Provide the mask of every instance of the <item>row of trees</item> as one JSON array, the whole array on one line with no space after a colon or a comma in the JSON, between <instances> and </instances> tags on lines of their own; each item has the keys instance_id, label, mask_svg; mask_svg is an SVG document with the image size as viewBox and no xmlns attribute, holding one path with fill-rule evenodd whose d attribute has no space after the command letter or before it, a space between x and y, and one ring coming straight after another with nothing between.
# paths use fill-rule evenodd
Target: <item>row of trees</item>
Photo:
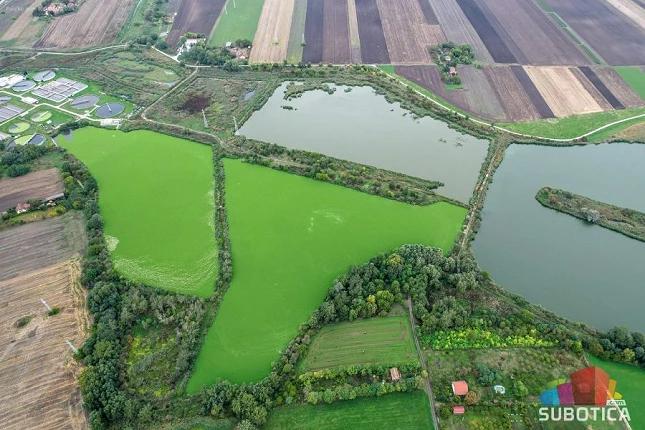
<instances>
[{"instance_id":1,"label":"row of trees","mask_svg":"<svg viewBox=\"0 0 645 430\"><path fill-rule=\"evenodd\" d=\"M31 165L33 161L45 154L49 150L44 146L24 145L22 146L16 146L10 150L4 151L0 157L0 177L4 171L9 177L15 177L27 174L31 171Z\"/></svg>"}]
</instances>

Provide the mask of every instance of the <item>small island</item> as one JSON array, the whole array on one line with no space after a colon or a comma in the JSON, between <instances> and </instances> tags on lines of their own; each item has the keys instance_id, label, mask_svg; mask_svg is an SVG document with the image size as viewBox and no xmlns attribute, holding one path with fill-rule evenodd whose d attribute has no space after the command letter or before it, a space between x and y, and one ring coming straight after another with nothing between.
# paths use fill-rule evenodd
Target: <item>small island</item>
<instances>
[{"instance_id":1,"label":"small island","mask_svg":"<svg viewBox=\"0 0 645 430\"><path fill-rule=\"evenodd\" d=\"M596 224L638 240L645 241L645 213L600 202L586 197L562 190L548 187L544 187L537 192L536 199L544 206L573 216L590 223Z\"/></svg>"}]
</instances>

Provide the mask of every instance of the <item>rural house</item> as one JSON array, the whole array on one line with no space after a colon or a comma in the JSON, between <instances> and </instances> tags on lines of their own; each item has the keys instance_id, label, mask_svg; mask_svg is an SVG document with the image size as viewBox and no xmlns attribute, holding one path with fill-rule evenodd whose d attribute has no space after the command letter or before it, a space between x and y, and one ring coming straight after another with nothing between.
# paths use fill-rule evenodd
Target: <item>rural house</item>
<instances>
[{"instance_id":1,"label":"rural house","mask_svg":"<svg viewBox=\"0 0 645 430\"><path fill-rule=\"evenodd\" d=\"M453 381L452 384L452 388L454 395L459 396L465 396L468 392L469 391L467 382L462 380L460 381Z\"/></svg>"}]
</instances>

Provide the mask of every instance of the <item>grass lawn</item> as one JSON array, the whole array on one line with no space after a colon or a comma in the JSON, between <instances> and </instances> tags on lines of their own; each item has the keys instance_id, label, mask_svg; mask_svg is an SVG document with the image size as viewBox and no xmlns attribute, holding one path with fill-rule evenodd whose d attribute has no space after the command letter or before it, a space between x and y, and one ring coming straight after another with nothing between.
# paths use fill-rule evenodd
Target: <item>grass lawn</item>
<instances>
[{"instance_id":1,"label":"grass lawn","mask_svg":"<svg viewBox=\"0 0 645 430\"><path fill-rule=\"evenodd\" d=\"M233 42L239 39L244 39L253 40L262 10L264 0L229 0L227 3L227 14L223 10L214 28L209 40L210 46L222 46L228 41Z\"/></svg>"},{"instance_id":2,"label":"grass lawn","mask_svg":"<svg viewBox=\"0 0 645 430\"><path fill-rule=\"evenodd\" d=\"M375 255L408 243L420 243L450 249L460 229L466 213L466 209L446 203L438 203L424 207L405 204L334 185L234 160L225 160L227 206L233 261L233 280L196 362L193 374L187 388L192 393L223 378L237 383L256 381L268 374L271 362L279 357L279 352L296 333L298 328L320 304L335 278L346 272L351 265L363 263Z\"/></svg>"},{"instance_id":3,"label":"grass lawn","mask_svg":"<svg viewBox=\"0 0 645 430\"><path fill-rule=\"evenodd\" d=\"M614 68L620 75L641 98L641 99L645 100L645 73L640 66L619 66Z\"/></svg>"},{"instance_id":4,"label":"grass lawn","mask_svg":"<svg viewBox=\"0 0 645 430\"><path fill-rule=\"evenodd\" d=\"M410 324L407 315L401 315L367 319L335 324L324 327L313 339L302 365L303 370L314 370L331 367L346 366L357 364L389 364L406 363L412 361L418 361L414 345L412 341Z\"/></svg>"},{"instance_id":5,"label":"grass lawn","mask_svg":"<svg viewBox=\"0 0 645 430\"><path fill-rule=\"evenodd\" d=\"M116 269L129 278L160 288L205 297L212 293L217 271L217 256L213 222L214 215L212 154L210 147L149 131L122 132L95 128L84 128L73 132L72 139L59 138L58 143L83 161L97 180L100 190L99 204L105 225L105 232Z\"/></svg>"},{"instance_id":6,"label":"grass lawn","mask_svg":"<svg viewBox=\"0 0 645 430\"><path fill-rule=\"evenodd\" d=\"M621 110L594 113L582 115L578 115L556 119L545 119L528 122L523 122L500 124L499 125L509 130L525 134L542 137L567 139L576 137L610 123L616 121L645 113L645 108L632 108Z\"/></svg>"},{"instance_id":7,"label":"grass lawn","mask_svg":"<svg viewBox=\"0 0 645 430\"><path fill-rule=\"evenodd\" d=\"M606 371L612 379L617 381L616 391L622 394L630 414L631 421L630 424L634 430L638 429L645 428L645 370L630 365L601 360L589 354L588 358L591 364L600 367Z\"/></svg>"},{"instance_id":8,"label":"grass lawn","mask_svg":"<svg viewBox=\"0 0 645 430\"><path fill-rule=\"evenodd\" d=\"M389 430L393 429L402 430L433 429L432 421L427 398L424 392L417 391L410 393L399 393L373 398L364 398L348 401L340 401L330 404L314 405L301 405L278 408L272 413L265 428L271 430L289 430L293 429L306 430L343 430L347 429L358 430Z\"/></svg>"}]
</instances>

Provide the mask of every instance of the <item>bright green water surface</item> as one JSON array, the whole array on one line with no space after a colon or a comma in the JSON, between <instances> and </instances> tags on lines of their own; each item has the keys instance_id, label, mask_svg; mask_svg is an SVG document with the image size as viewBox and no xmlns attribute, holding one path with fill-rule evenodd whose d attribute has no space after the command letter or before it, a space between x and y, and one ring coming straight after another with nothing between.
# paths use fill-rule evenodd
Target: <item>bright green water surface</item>
<instances>
[{"instance_id":1,"label":"bright green water surface","mask_svg":"<svg viewBox=\"0 0 645 430\"><path fill-rule=\"evenodd\" d=\"M419 243L450 249L460 229L466 213L464 208L441 202L423 208L377 197L342 187L233 160L226 160L226 198L233 258L233 279L198 357L188 389L192 393L221 379L238 383L256 381L269 374L271 362L278 358L280 352L323 300L334 279L346 272L351 265L359 264L380 253L407 243Z\"/></svg>"},{"instance_id":2,"label":"bright green water surface","mask_svg":"<svg viewBox=\"0 0 645 430\"><path fill-rule=\"evenodd\" d=\"M214 234L213 166L211 147L149 131L124 132L95 128L84 128L74 131L72 139L58 139L58 143L76 156L87 166L99 184L99 203L105 226L105 233L116 269L130 279L168 290L205 297L212 293L217 272L217 255Z\"/></svg>"}]
</instances>

